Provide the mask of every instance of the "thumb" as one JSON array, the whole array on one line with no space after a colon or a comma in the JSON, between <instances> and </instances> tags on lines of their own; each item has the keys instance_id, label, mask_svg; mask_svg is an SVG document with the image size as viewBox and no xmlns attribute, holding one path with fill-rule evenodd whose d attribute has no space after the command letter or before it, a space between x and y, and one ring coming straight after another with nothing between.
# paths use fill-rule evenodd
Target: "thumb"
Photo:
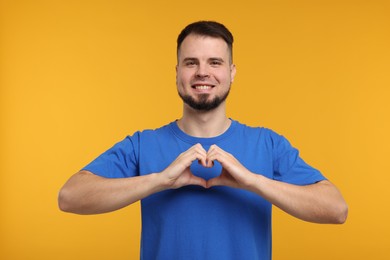
<instances>
[{"instance_id":1,"label":"thumb","mask_svg":"<svg viewBox=\"0 0 390 260\"><path fill-rule=\"evenodd\" d=\"M219 176L208 180L207 183L207 188L210 188L214 186L222 186L223 184L222 180Z\"/></svg>"},{"instance_id":2,"label":"thumb","mask_svg":"<svg viewBox=\"0 0 390 260\"><path fill-rule=\"evenodd\" d=\"M190 180L189 181L188 185L196 185L201 186L205 188L207 188L207 183L205 179L192 175Z\"/></svg>"}]
</instances>

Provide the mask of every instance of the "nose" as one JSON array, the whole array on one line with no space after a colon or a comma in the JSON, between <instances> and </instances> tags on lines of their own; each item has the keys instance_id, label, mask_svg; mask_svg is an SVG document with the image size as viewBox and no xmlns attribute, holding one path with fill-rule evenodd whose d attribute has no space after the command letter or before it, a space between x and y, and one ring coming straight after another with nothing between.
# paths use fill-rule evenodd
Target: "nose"
<instances>
[{"instance_id":1,"label":"nose","mask_svg":"<svg viewBox=\"0 0 390 260\"><path fill-rule=\"evenodd\" d=\"M196 77L199 78L206 78L210 76L209 71L208 73L207 66L199 64L201 65L198 65L196 73Z\"/></svg>"}]
</instances>

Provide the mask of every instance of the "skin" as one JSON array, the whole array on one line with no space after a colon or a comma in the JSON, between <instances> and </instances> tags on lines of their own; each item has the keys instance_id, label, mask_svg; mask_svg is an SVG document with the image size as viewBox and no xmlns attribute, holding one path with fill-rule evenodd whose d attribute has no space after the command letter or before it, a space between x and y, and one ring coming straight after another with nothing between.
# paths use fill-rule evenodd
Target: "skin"
<instances>
[{"instance_id":1,"label":"skin","mask_svg":"<svg viewBox=\"0 0 390 260\"><path fill-rule=\"evenodd\" d=\"M189 35L183 42L178 54L178 64L176 67L176 81L179 94L183 99L183 96L190 97L194 103L213 103L213 101L218 99L222 100L229 94L230 86L236 73L235 65L230 63L230 53L226 43L222 39L218 39L195 35Z\"/></svg>"},{"instance_id":2,"label":"skin","mask_svg":"<svg viewBox=\"0 0 390 260\"><path fill-rule=\"evenodd\" d=\"M60 191L58 200L60 209L64 211L80 214L95 214L113 211L129 205L154 193L169 189L175 189L189 185L198 185L208 189L214 186L226 186L248 190L257 194L291 215L303 220L318 223L345 223L348 213L348 207L341 194L335 186L329 181L322 181L312 185L300 186L285 183L266 178L259 173L254 173L245 168L234 156L213 144L207 152L200 144L196 144L179 155L164 171L136 177L119 179L109 179L97 176L90 172L82 171L75 174L67 181ZM193 35L189 35L183 42L178 53L178 63L176 67L176 81L178 92L182 95L190 96L196 101L210 102L216 97L221 97L229 91L236 72L236 67L231 63L229 51L227 45L222 39ZM187 134L198 137L213 137L221 134L229 128L231 122L226 115L226 103L224 100L217 108L207 111L199 111L183 102L183 117L177 121L179 127ZM212 167L213 162L217 161L223 166L221 175L207 181L192 174L190 170L190 164L196 160L204 167Z\"/></svg>"}]
</instances>

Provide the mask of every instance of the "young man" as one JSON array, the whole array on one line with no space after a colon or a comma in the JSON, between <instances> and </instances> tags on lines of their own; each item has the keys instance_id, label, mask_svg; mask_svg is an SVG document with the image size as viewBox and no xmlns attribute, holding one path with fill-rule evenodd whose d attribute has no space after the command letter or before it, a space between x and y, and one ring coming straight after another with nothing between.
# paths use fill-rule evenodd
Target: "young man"
<instances>
[{"instance_id":1,"label":"young man","mask_svg":"<svg viewBox=\"0 0 390 260\"><path fill-rule=\"evenodd\" d=\"M233 36L221 23L201 21L188 25L178 37L176 79L179 96L183 99L183 114L182 118L158 129L139 132L126 138L104 153L78 173L72 176L60 191L58 204L62 210L80 214L95 214L117 210L141 199L142 220L141 259L271 259L271 208L272 204L292 215L306 221L321 223L343 223L347 216L347 205L338 190L317 170L306 164L285 138L268 129L249 127L227 117L225 101L237 70L232 62L232 50Z\"/></svg>"}]
</instances>

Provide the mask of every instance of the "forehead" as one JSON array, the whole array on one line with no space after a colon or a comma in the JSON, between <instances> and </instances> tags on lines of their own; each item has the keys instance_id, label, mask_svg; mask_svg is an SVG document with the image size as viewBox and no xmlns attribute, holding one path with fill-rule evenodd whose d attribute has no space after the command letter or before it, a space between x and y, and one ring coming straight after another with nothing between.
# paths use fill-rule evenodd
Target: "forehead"
<instances>
[{"instance_id":1,"label":"forehead","mask_svg":"<svg viewBox=\"0 0 390 260\"><path fill-rule=\"evenodd\" d=\"M189 34L183 41L180 47L178 52L178 56L179 60L181 60L189 57L203 59L201 58L218 57L224 59L224 60L229 58L229 49L227 44L222 38L218 38L207 36Z\"/></svg>"}]
</instances>

